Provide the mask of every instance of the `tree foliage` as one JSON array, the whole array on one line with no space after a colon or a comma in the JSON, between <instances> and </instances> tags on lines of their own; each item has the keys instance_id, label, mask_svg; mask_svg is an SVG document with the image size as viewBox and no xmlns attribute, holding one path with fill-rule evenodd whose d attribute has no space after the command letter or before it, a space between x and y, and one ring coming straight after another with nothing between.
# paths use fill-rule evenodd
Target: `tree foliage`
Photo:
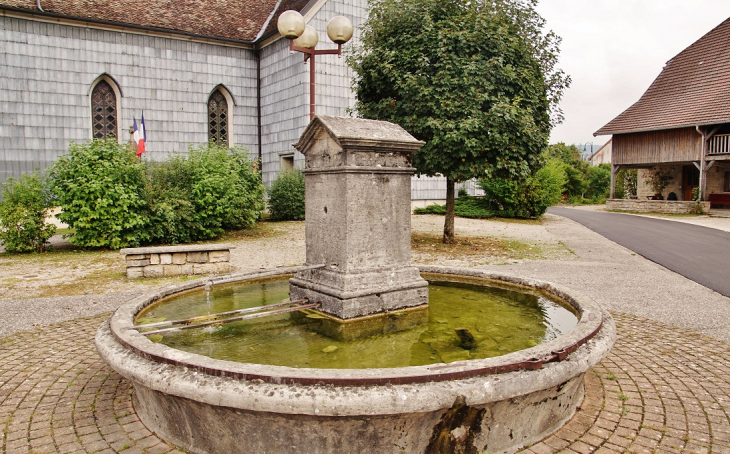
<instances>
[{"instance_id":1,"label":"tree foliage","mask_svg":"<svg viewBox=\"0 0 730 454\"><path fill-rule=\"evenodd\" d=\"M426 144L414 157L414 165L421 174L447 176L452 207L454 182L490 176L517 179L528 177L539 165L539 156L546 146L552 122L561 119L557 104L570 80L556 67L559 39L552 33L543 33L544 20L534 10L535 2L530 0L370 0L371 11L363 30L361 45L347 60L357 75L353 83L357 98L356 109L360 116L397 123Z\"/></svg>"},{"instance_id":2,"label":"tree foliage","mask_svg":"<svg viewBox=\"0 0 730 454\"><path fill-rule=\"evenodd\" d=\"M605 199L610 195L611 173L610 164L604 163L597 166L593 166L589 167L586 174L587 186L586 197L593 200Z\"/></svg>"},{"instance_id":3,"label":"tree foliage","mask_svg":"<svg viewBox=\"0 0 730 454\"><path fill-rule=\"evenodd\" d=\"M637 184L638 174L637 169L626 169L624 168L619 171L616 178L615 197L621 199L632 199L637 197Z\"/></svg>"},{"instance_id":4,"label":"tree foliage","mask_svg":"<svg viewBox=\"0 0 730 454\"><path fill-rule=\"evenodd\" d=\"M588 203L603 203L610 193L610 164L602 164L598 166L591 166L590 162L583 160L581 151L574 145L567 145L561 142L549 146L544 154L547 159L556 159L565 164L566 183L562 192L570 202L575 204Z\"/></svg>"},{"instance_id":5,"label":"tree foliage","mask_svg":"<svg viewBox=\"0 0 730 454\"><path fill-rule=\"evenodd\" d=\"M548 146L545 152L545 158L550 159L555 158L568 165L575 167L587 165L588 163L582 159L582 152L574 145L567 145L563 142L552 144Z\"/></svg>"},{"instance_id":6,"label":"tree foliage","mask_svg":"<svg viewBox=\"0 0 730 454\"><path fill-rule=\"evenodd\" d=\"M56 229L55 225L45 223L46 218L54 204L45 178L37 173L21 175L18 179L10 178L2 186L2 196L0 200L0 238L6 251L11 252L42 252L49 238L54 234Z\"/></svg>"}]
</instances>

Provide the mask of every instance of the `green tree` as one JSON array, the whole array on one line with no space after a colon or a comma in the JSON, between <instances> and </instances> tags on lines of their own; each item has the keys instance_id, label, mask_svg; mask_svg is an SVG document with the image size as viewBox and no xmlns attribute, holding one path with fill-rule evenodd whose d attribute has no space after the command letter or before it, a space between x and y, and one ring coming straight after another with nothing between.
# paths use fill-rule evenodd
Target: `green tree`
<instances>
[{"instance_id":1,"label":"green tree","mask_svg":"<svg viewBox=\"0 0 730 454\"><path fill-rule=\"evenodd\" d=\"M357 97L356 110L360 116L397 123L426 144L414 157L414 165L422 175L444 175L447 179L447 210L444 229L444 242L454 242L454 183L474 178L494 177L524 179L537 169L553 123L562 119L557 104L570 79L556 68L559 38L551 32L543 33L544 20L535 12L535 0L504 0L484 1L456 0L370 0L370 15L363 28L361 45L347 60L357 74L353 82Z\"/></svg>"},{"instance_id":2,"label":"green tree","mask_svg":"<svg viewBox=\"0 0 730 454\"><path fill-rule=\"evenodd\" d=\"M582 159L580 150L574 145L567 145L563 142L549 145L545 151L545 155L547 159L555 158L571 166L575 166L585 162Z\"/></svg>"},{"instance_id":3,"label":"green tree","mask_svg":"<svg viewBox=\"0 0 730 454\"><path fill-rule=\"evenodd\" d=\"M0 238L7 252L42 252L47 241L54 234L56 229L55 225L44 223L53 205L53 200L44 177L34 173L21 175L18 179L10 178L2 186L2 197L0 201Z\"/></svg>"}]
</instances>

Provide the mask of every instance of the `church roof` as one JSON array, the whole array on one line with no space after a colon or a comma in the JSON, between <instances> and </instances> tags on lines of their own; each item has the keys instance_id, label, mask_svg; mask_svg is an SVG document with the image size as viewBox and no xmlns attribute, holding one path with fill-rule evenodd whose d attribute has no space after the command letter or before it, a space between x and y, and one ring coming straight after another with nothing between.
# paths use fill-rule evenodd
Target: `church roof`
<instances>
[{"instance_id":1,"label":"church roof","mask_svg":"<svg viewBox=\"0 0 730 454\"><path fill-rule=\"evenodd\" d=\"M287 9L301 10L310 2L306 0L102 0L40 0L41 10L50 15L120 25L127 25L208 37L220 38L248 42L252 42L275 31L277 16ZM40 14L35 0L0 0L0 8L13 9Z\"/></svg>"},{"instance_id":2,"label":"church roof","mask_svg":"<svg viewBox=\"0 0 730 454\"><path fill-rule=\"evenodd\" d=\"M637 132L716 124L730 122L730 17L670 60L656 79L638 101L594 134L599 135Z\"/></svg>"}]
</instances>

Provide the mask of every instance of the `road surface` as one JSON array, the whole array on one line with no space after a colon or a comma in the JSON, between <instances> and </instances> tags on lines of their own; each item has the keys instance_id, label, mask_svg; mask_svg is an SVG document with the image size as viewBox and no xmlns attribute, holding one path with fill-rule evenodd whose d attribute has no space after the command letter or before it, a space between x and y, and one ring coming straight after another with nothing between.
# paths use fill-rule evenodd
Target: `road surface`
<instances>
[{"instance_id":1,"label":"road surface","mask_svg":"<svg viewBox=\"0 0 730 454\"><path fill-rule=\"evenodd\" d=\"M616 213L599 212L557 207L550 207L548 213L565 217L573 220L650 260L713 290L730 298L730 232L675 221ZM661 285L661 282L647 283L653 285Z\"/></svg>"}]
</instances>

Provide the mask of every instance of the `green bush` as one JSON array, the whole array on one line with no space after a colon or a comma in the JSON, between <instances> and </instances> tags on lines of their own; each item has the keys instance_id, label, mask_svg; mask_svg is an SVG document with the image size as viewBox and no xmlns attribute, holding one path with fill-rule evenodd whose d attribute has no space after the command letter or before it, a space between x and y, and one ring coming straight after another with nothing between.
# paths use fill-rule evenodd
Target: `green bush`
<instances>
[{"instance_id":1,"label":"green bush","mask_svg":"<svg viewBox=\"0 0 730 454\"><path fill-rule=\"evenodd\" d=\"M55 234L56 226L44 222L54 204L45 179L36 173L21 175L19 179L9 178L2 187L2 197L0 201L0 240L8 252L42 252L48 239Z\"/></svg>"},{"instance_id":2,"label":"green bush","mask_svg":"<svg viewBox=\"0 0 730 454\"><path fill-rule=\"evenodd\" d=\"M433 204L427 206L423 208L415 208L413 211L414 214L421 215L430 214L445 215L446 211L445 205Z\"/></svg>"},{"instance_id":3,"label":"green bush","mask_svg":"<svg viewBox=\"0 0 730 454\"><path fill-rule=\"evenodd\" d=\"M487 207L483 198L477 197L473 197L461 192L459 198L455 200L455 215L460 217L471 218L478 218L483 219L495 217L495 212ZM445 215L446 210L445 205L434 204L423 208L418 208L414 209L414 214L432 214Z\"/></svg>"},{"instance_id":4,"label":"green bush","mask_svg":"<svg viewBox=\"0 0 730 454\"><path fill-rule=\"evenodd\" d=\"M174 244L194 241L196 232L202 230L200 223L197 218L193 204L189 198L190 194L191 176L184 159L176 156L165 162L160 163L150 162L147 168L147 179L145 191L149 211L148 216L148 231L150 235L150 242L156 244Z\"/></svg>"},{"instance_id":5,"label":"green bush","mask_svg":"<svg viewBox=\"0 0 730 454\"><path fill-rule=\"evenodd\" d=\"M271 215L271 219L279 221L288 220L304 220L305 216L305 183L304 176L300 170L296 169L292 169L281 172L271 186L269 190L269 208Z\"/></svg>"},{"instance_id":6,"label":"green bush","mask_svg":"<svg viewBox=\"0 0 730 454\"><path fill-rule=\"evenodd\" d=\"M565 165L564 169L566 178L566 182L563 189L563 193L568 202L572 204L599 203L604 203L610 192L610 164L602 164L595 167L591 166L589 162L582 159L580 150L574 145L569 146L562 143L549 145L544 154L545 159L556 159ZM616 185L617 194L624 194L623 186Z\"/></svg>"},{"instance_id":7,"label":"green bush","mask_svg":"<svg viewBox=\"0 0 730 454\"><path fill-rule=\"evenodd\" d=\"M567 164L564 168L566 178L566 182L563 190L565 195L569 198L576 198L574 197L582 198L588 187L587 183L584 179L584 172L580 169Z\"/></svg>"},{"instance_id":8,"label":"green bush","mask_svg":"<svg viewBox=\"0 0 730 454\"><path fill-rule=\"evenodd\" d=\"M193 205L199 227L194 232L194 239L210 239L221 235L225 229L237 230L251 227L259 220L264 208L264 188L257 171L257 165L249 159L246 149L238 147L229 149L210 143L199 147L191 148L183 164L189 177L189 199Z\"/></svg>"},{"instance_id":9,"label":"green bush","mask_svg":"<svg viewBox=\"0 0 730 454\"><path fill-rule=\"evenodd\" d=\"M148 222L146 211L144 165L128 147L113 140L102 141L96 140L82 144L72 143L67 154L61 157L51 168L52 190L62 211L57 217L76 231L69 239L73 244L84 247L105 247L114 249L139 245L148 242L150 237L146 229Z\"/></svg>"},{"instance_id":10,"label":"green bush","mask_svg":"<svg viewBox=\"0 0 730 454\"><path fill-rule=\"evenodd\" d=\"M558 203L562 198L563 189L566 183L566 177L565 170L567 166L555 159L550 159L544 166L533 175L522 181L496 178L481 180L480 185L485 192L484 198L488 206L494 210L499 217L518 218L538 218L544 214L548 207Z\"/></svg>"},{"instance_id":11,"label":"green bush","mask_svg":"<svg viewBox=\"0 0 730 454\"><path fill-rule=\"evenodd\" d=\"M189 149L188 156L176 156L164 163L152 163L147 170L148 180L146 188L147 195L150 241L157 243L177 243L211 239L221 235L224 230L237 230L253 226L260 217L264 206L264 187L257 172L257 164L250 160L245 149L241 148L228 149L212 143Z\"/></svg>"},{"instance_id":12,"label":"green bush","mask_svg":"<svg viewBox=\"0 0 730 454\"><path fill-rule=\"evenodd\" d=\"M241 229L253 226L260 217L264 206L264 188L257 171L257 165L248 158L246 150L239 148L229 149L209 144L190 149L188 156L176 156L165 162L147 164L139 160L134 152L112 140L72 145L68 154L62 157L52 168L53 190L63 211L58 217L76 231L70 239L72 243L80 246L118 248L154 243L177 243L211 239L221 235L227 229Z\"/></svg>"}]
</instances>

